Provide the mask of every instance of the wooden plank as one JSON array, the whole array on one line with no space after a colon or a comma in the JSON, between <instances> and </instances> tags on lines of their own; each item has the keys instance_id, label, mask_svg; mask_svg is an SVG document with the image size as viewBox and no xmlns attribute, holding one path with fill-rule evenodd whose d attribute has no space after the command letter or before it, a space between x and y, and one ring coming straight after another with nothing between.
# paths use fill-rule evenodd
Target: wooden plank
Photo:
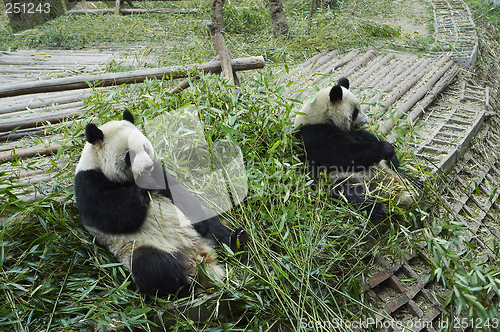
<instances>
[{"instance_id":1,"label":"wooden plank","mask_svg":"<svg viewBox=\"0 0 500 332\"><path fill-rule=\"evenodd\" d=\"M147 79L160 79L166 77L174 79L188 76L190 72L200 71L207 72L220 73L222 70L220 61L213 61L208 63L185 66L175 66L125 72L117 73L109 73L97 75L82 75L49 80L39 81L24 83L6 84L0 85L0 97L6 97L27 94L88 88L89 85L110 86L123 84L140 83ZM263 68L265 64L264 58L261 56L232 59L231 64L234 71L257 69Z\"/></svg>"}]
</instances>

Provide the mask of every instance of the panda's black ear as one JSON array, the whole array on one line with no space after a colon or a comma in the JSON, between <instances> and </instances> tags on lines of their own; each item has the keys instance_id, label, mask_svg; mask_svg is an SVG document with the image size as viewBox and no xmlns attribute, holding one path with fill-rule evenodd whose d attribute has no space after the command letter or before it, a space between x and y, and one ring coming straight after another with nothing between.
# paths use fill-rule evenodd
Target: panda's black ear
<instances>
[{"instance_id":1,"label":"panda's black ear","mask_svg":"<svg viewBox=\"0 0 500 332\"><path fill-rule=\"evenodd\" d=\"M349 80L347 78L343 77L338 80L338 84L339 86L343 86L344 88L349 89Z\"/></svg>"},{"instance_id":2,"label":"panda's black ear","mask_svg":"<svg viewBox=\"0 0 500 332\"><path fill-rule=\"evenodd\" d=\"M331 88L329 96L330 96L330 101L333 103L337 102L342 100L343 93L342 91L342 87L339 85L337 85Z\"/></svg>"},{"instance_id":3,"label":"panda's black ear","mask_svg":"<svg viewBox=\"0 0 500 332\"><path fill-rule=\"evenodd\" d=\"M86 126L85 131L86 140L91 144L95 144L99 142L103 142L104 136L103 132L99 129L98 129L96 125L91 123Z\"/></svg>"},{"instance_id":4,"label":"panda's black ear","mask_svg":"<svg viewBox=\"0 0 500 332\"><path fill-rule=\"evenodd\" d=\"M123 115L123 120L125 120L131 122L133 125L135 120L131 112L127 110L124 110Z\"/></svg>"}]
</instances>

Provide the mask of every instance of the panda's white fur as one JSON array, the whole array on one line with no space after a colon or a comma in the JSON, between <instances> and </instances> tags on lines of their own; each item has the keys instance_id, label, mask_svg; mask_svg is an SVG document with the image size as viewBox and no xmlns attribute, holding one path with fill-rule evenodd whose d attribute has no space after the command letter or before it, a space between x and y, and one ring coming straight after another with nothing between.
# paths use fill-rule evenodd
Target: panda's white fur
<instances>
[{"instance_id":1,"label":"panda's white fur","mask_svg":"<svg viewBox=\"0 0 500 332\"><path fill-rule=\"evenodd\" d=\"M175 186L178 193L180 184L170 177L155 159L151 142L134 126L132 114L125 110L123 121L109 121L98 128L91 124L86 127L87 141L76 169L75 180L75 190L80 217L84 225L97 241L107 247L117 259L132 271L132 276L141 291L154 295L162 295L172 294L181 289L178 295L186 296L190 284L196 279L201 285L206 286L206 280L197 276L196 264L204 264L206 272L216 278L225 278L225 271L216 261L214 246L223 242L236 251L236 244L245 240L240 229L240 234L231 233L215 216L194 224L186 215L195 210L202 211L201 204L186 190L181 188L179 203L180 208L172 203L177 201L168 187ZM144 182L138 187L139 180Z\"/></svg>"},{"instance_id":2,"label":"panda's white fur","mask_svg":"<svg viewBox=\"0 0 500 332\"><path fill-rule=\"evenodd\" d=\"M315 97L307 100L295 118L294 127L297 131L296 136L303 141L305 153L304 160L311 171L317 175L322 171L326 171L330 180L338 186L343 188L349 202L363 204L368 200L360 196L378 199L390 199L391 203L406 207L414 203L414 195L411 183L400 177L389 165L389 161L393 163L396 168L399 164L392 146L362 128L368 120L368 116L361 111L359 100L349 90L349 81L345 78L341 78L336 86L323 89L318 92ZM373 220L381 218L386 208L379 203L372 215ZM362 195L354 191L349 194L348 189L364 187Z\"/></svg>"},{"instance_id":3,"label":"panda's white fur","mask_svg":"<svg viewBox=\"0 0 500 332\"><path fill-rule=\"evenodd\" d=\"M200 264L206 264L208 274L212 272L221 279L225 277L225 272L216 261L216 254L211 243L207 239L203 239L192 226L192 224L177 207L173 205L170 199L157 194L152 194L151 199L151 205L146 219L143 225L139 231L133 233L117 234L112 234L100 231L94 227L85 227L96 239L100 243L107 247L110 252L121 262L128 268L132 270L133 265L132 256L134 249L143 246L148 246L161 249L167 252L172 252L180 249L189 260L185 273L190 277L194 279L196 275L195 265ZM199 279L202 286L209 286L203 278Z\"/></svg>"},{"instance_id":4,"label":"panda's white fur","mask_svg":"<svg viewBox=\"0 0 500 332\"><path fill-rule=\"evenodd\" d=\"M87 142L82 152L81 157L76 169L76 173L86 170L101 169L105 176L112 181L120 183L126 183L134 180L134 174L137 176L146 169L154 165L153 147L149 140L136 128L134 124L126 120L119 121L110 121L98 127L104 134L104 138L103 142L96 145ZM137 151L137 155L131 168L126 165L122 161L122 157L130 150Z\"/></svg>"},{"instance_id":5,"label":"panda's white fur","mask_svg":"<svg viewBox=\"0 0 500 332\"><path fill-rule=\"evenodd\" d=\"M332 103L330 100L330 95L331 87L330 87L319 90L312 101L308 100L297 115L294 122L294 128L296 129L303 124L321 124L333 122L339 129L347 132L360 129L365 125L368 120L368 116L360 111L354 121L352 118L352 110L356 108L360 110L360 104L358 98L347 89L345 87L341 87L342 91L342 102L338 103Z\"/></svg>"}]
</instances>

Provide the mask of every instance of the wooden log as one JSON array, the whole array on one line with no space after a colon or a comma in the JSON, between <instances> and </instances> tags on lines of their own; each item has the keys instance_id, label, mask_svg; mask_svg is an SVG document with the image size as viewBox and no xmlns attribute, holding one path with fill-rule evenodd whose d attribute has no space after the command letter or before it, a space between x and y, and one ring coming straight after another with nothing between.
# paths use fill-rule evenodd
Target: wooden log
<instances>
[{"instance_id":1,"label":"wooden log","mask_svg":"<svg viewBox=\"0 0 500 332\"><path fill-rule=\"evenodd\" d=\"M181 92L183 90L187 89L190 85L189 81L187 80L183 80L178 86L174 88L169 91L170 94L175 94Z\"/></svg>"},{"instance_id":2,"label":"wooden log","mask_svg":"<svg viewBox=\"0 0 500 332\"><path fill-rule=\"evenodd\" d=\"M224 15L223 17L224 11L225 0L212 0L210 1L211 5L210 7L211 9L211 21L215 24L217 29L221 29L216 31L216 33L220 32L225 28Z\"/></svg>"},{"instance_id":3,"label":"wooden log","mask_svg":"<svg viewBox=\"0 0 500 332\"><path fill-rule=\"evenodd\" d=\"M121 0L115 0L115 4L114 13L115 15L119 15L120 13L120 8L121 10L123 6L122 5Z\"/></svg>"},{"instance_id":4,"label":"wooden log","mask_svg":"<svg viewBox=\"0 0 500 332\"><path fill-rule=\"evenodd\" d=\"M417 119L441 93L443 91L452 83L455 79L459 72L459 67L454 67L444 75L433 88L431 92L426 95L424 99L408 114L408 118L412 124ZM393 133L387 137L387 141L393 143L396 139L397 133ZM406 124L402 124L400 129L408 129L408 126Z\"/></svg>"},{"instance_id":5,"label":"wooden log","mask_svg":"<svg viewBox=\"0 0 500 332\"><path fill-rule=\"evenodd\" d=\"M403 106L398 109L393 118L388 119L382 126L379 130L383 133L388 133L394 126L397 120L402 117L421 99L427 94L432 87L450 68L454 63L448 55L442 58L443 61L447 61L444 67L440 70L422 87L414 94L412 98L406 102Z\"/></svg>"},{"instance_id":6,"label":"wooden log","mask_svg":"<svg viewBox=\"0 0 500 332\"><path fill-rule=\"evenodd\" d=\"M49 155L57 153L57 152L60 147L57 143L48 147L44 146L32 147L28 148L24 148L3 152L0 153L0 162L16 158L18 159L25 158L30 158L39 155Z\"/></svg>"},{"instance_id":7,"label":"wooden log","mask_svg":"<svg viewBox=\"0 0 500 332\"><path fill-rule=\"evenodd\" d=\"M93 93L91 89L86 89L84 93L76 93L73 91L68 91L68 93L61 92L57 96L53 96L47 95L47 97L43 96L37 97L28 96L28 98L19 99L16 103L4 107L0 107L0 114L4 114L21 111L27 110L28 108L33 110L41 108L45 106L50 106L54 104L62 104L71 103L85 99L92 95Z\"/></svg>"},{"instance_id":8,"label":"wooden log","mask_svg":"<svg viewBox=\"0 0 500 332\"><path fill-rule=\"evenodd\" d=\"M45 113L34 115L30 117L26 118L19 119L13 118L0 121L0 132L9 132L17 128L18 129L33 128L40 124L49 123L55 123L60 122L66 118L78 115L84 112L85 110L79 108L73 109L64 110L55 112Z\"/></svg>"},{"instance_id":9,"label":"wooden log","mask_svg":"<svg viewBox=\"0 0 500 332\"><path fill-rule=\"evenodd\" d=\"M41 126L35 129L31 128L28 129L18 130L13 133L11 132L0 133L0 142L14 141L27 136L34 135L40 135L44 134L45 126Z\"/></svg>"},{"instance_id":10,"label":"wooden log","mask_svg":"<svg viewBox=\"0 0 500 332\"><path fill-rule=\"evenodd\" d=\"M360 76L356 78L354 78L352 83L353 87L357 87L361 85L364 81L377 71L383 66L391 61L395 57L393 53L388 53L390 54L385 55L382 59L372 66L365 72Z\"/></svg>"},{"instance_id":11,"label":"wooden log","mask_svg":"<svg viewBox=\"0 0 500 332\"><path fill-rule=\"evenodd\" d=\"M221 67L225 78L229 78L231 85L234 85L234 80L233 71L231 65L231 54L227 47L223 36L220 32L221 30L219 26L214 23L210 23L208 26L210 30L212 41L215 49L220 58Z\"/></svg>"},{"instance_id":12,"label":"wooden log","mask_svg":"<svg viewBox=\"0 0 500 332\"><path fill-rule=\"evenodd\" d=\"M43 113L48 112L52 112L57 110L61 110L71 108L79 108L83 106L83 101L76 102L68 103L63 104L47 106L48 107L23 111L13 112L15 113L0 114L0 121L11 118L15 118L20 121L27 118L26 116L30 117L34 115Z\"/></svg>"},{"instance_id":13,"label":"wooden log","mask_svg":"<svg viewBox=\"0 0 500 332\"><path fill-rule=\"evenodd\" d=\"M196 9L186 9L164 8L160 8L156 9L120 9L119 13L123 15L132 15L152 13L177 14L191 14L200 12ZM94 14L108 14L115 13L115 9L85 9L81 10L70 10L66 13L75 15Z\"/></svg>"},{"instance_id":14,"label":"wooden log","mask_svg":"<svg viewBox=\"0 0 500 332\"><path fill-rule=\"evenodd\" d=\"M361 105L361 111L366 112L369 110L370 106L376 104L380 96L378 94L379 91L391 91L396 85L400 83L402 79L409 75L412 72L419 66L420 66L425 59L421 59L415 62L413 62L419 58L416 55L405 60L401 63L395 63L394 71L388 72L382 72L374 81L375 85L371 89L372 92L371 97L365 104ZM367 99L371 95L365 95ZM408 67L412 62L414 63Z\"/></svg>"},{"instance_id":15,"label":"wooden log","mask_svg":"<svg viewBox=\"0 0 500 332\"><path fill-rule=\"evenodd\" d=\"M332 64L328 64L325 69L322 70L319 75L318 75L314 78L313 82L316 83L321 80L327 75L331 73L337 68L341 67L353 60L359 53L361 51L357 50L353 50L345 56L340 60Z\"/></svg>"},{"instance_id":16,"label":"wooden log","mask_svg":"<svg viewBox=\"0 0 500 332\"><path fill-rule=\"evenodd\" d=\"M397 85L393 91L388 95L386 97L383 101L384 107L379 108L379 114L377 115L377 119L381 119L388 109L396 102L402 98L410 89L414 88L421 79L430 71L429 67L433 67L431 59L425 59L422 63L411 72L399 76L404 79L401 83Z\"/></svg>"},{"instance_id":17,"label":"wooden log","mask_svg":"<svg viewBox=\"0 0 500 332\"><path fill-rule=\"evenodd\" d=\"M164 77L174 79L188 76L190 72L197 71L219 73L222 71L220 61L213 61L205 64L182 66L176 66L157 68L127 72L115 73L109 73L98 75L82 75L56 79L23 83L5 84L0 86L0 97L6 97L26 94L66 90L83 89L93 85L99 85L100 87L124 84L140 83L147 79L160 79ZM237 71L263 68L265 64L263 56L257 56L230 60L233 71Z\"/></svg>"}]
</instances>

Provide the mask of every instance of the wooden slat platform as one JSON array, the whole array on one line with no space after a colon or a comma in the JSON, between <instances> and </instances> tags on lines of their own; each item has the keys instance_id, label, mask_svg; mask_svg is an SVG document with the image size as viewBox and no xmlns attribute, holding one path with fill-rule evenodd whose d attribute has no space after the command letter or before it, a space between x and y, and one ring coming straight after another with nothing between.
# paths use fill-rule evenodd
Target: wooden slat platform
<instances>
[{"instance_id":1,"label":"wooden slat platform","mask_svg":"<svg viewBox=\"0 0 500 332\"><path fill-rule=\"evenodd\" d=\"M399 120L411 114L415 107L422 109L426 108L452 80L458 74L458 69L449 56L443 56L437 60L433 58L391 53L385 54L378 54L372 50L365 52L355 50L345 55L340 55L337 51L325 52L305 62L294 71L282 78L276 83L290 86L282 92L292 98L303 100L326 86L333 86L340 77L347 77L350 81L351 86L350 90L359 98L362 104L361 110L367 114L371 120L373 128L384 133L389 133Z\"/></svg>"},{"instance_id":2,"label":"wooden slat platform","mask_svg":"<svg viewBox=\"0 0 500 332\"><path fill-rule=\"evenodd\" d=\"M154 64L155 60L151 57L141 58L141 64L138 63L139 56L132 55L125 57L113 52L102 50L82 51L74 50L21 50L14 52L0 52L0 84L9 83L16 81L27 81L42 80L54 78L71 76L84 73L92 73L101 71L111 64L135 68L139 66L150 65Z\"/></svg>"}]
</instances>

